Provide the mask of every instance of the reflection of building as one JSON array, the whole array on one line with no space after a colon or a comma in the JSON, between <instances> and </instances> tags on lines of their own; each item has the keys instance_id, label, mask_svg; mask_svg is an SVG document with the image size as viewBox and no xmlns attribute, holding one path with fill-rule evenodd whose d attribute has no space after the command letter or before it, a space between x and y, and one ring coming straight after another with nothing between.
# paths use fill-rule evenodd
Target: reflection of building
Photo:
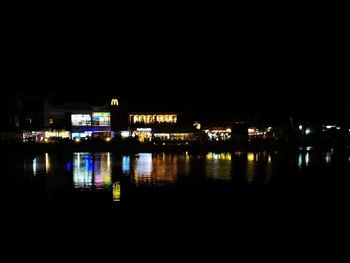
<instances>
[{"instance_id":1,"label":"reflection of building","mask_svg":"<svg viewBox=\"0 0 350 263\"><path fill-rule=\"evenodd\" d=\"M94 154L84 153L74 153L73 158L73 180L74 188L82 190L87 189L91 189L100 190L109 189L112 184L112 173L110 165L111 161L111 157L109 153L98 153Z\"/></svg>"}]
</instances>

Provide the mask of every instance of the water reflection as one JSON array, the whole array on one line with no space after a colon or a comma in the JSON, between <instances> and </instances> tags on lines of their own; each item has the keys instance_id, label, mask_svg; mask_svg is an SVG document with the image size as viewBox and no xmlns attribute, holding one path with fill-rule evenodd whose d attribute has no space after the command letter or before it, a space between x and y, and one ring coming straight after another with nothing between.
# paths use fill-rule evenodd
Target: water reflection
<instances>
[{"instance_id":1,"label":"water reflection","mask_svg":"<svg viewBox=\"0 0 350 263\"><path fill-rule=\"evenodd\" d=\"M94 154L86 153L74 153L73 158L73 180L74 188L83 190L84 189L91 189L102 190L111 186L112 182L111 161L110 159L111 157L109 153L98 153Z\"/></svg>"},{"instance_id":2,"label":"water reflection","mask_svg":"<svg viewBox=\"0 0 350 263\"><path fill-rule=\"evenodd\" d=\"M122 159L122 172L127 175L130 175L130 164L131 166L130 160L130 156L123 156Z\"/></svg>"},{"instance_id":3,"label":"water reflection","mask_svg":"<svg viewBox=\"0 0 350 263\"><path fill-rule=\"evenodd\" d=\"M116 202L120 202L121 190L121 186L119 182L117 182L113 184L113 201Z\"/></svg>"},{"instance_id":4,"label":"water reflection","mask_svg":"<svg viewBox=\"0 0 350 263\"><path fill-rule=\"evenodd\" d=\"M138 185L145 185L162 184L175 182L179 174L186 174L188 171L185 166L185 163L188 162L188 157L186 157L186 154L182 155L168 154L163 153L161 154L141 153L133 157L132 171L131 176L134 182ZM128 159L125 159L125 162L128 163ZM123 168L124 172L128 170ZM124 156L123 159L124 162Z\"/></svg>"},{"instance_id":5,"label":"water reflection","mask_svg":"<svg viewBox=\"0 0 350 263\"><path fill-rule=\"evenodd\" d=\"M327 152L325 157L325 161L327 165L331 164L332 158L332 153L331 152Z\"/></svg>"},{"instance_id":6,"label":"water reflection","mask_svg":"<svg viewBox=\"0 0 350 263\"><path fill-rule=\"evenodd\" d=\"M310 154L308 151L305 156L305 165L308 166L309 166L310 162Z\"/></svg>"},{"instance_id":7,"label":"water reflection","mask_svg":"<svg viewBox=\"0 0 350 263\"><path fill-rule=\"evenodd\" d=\"M253 153L248 153L247 156L247 168L246 175L248 184L249 183L253 183L255 180L255 167L256 169L255 162L256 162L259 160L255 158L258 157Z\"/></svg>"},{"instance_id":8,"label":"water reflection","mask_svg":"<svg viewBox=\"0 0 350 263\"><path fill-rule=\"evenodd\" d=\"M49 173L50 169L50 162L49 155L47 152L45 155L45 168L47 175Z\"/></svg>"},{"instance_id":9,"label":"water reflection","mask_svg":"<svg viewBox=\"0 0 350 263\"><path fill-rule=\"evenodd\" d=\"M223 153L219 154L215 153L208 153L206 156L206 165L205 163L207 177L210 178L217 180L222 180L226 181L231 179L232 169L232 155L229 153Z\"/></svg>"},{"instance_id":10,"label":"water reflection","mask_svg":"<svg viewBox=\"0 0 350 263\"><path fill-rule=\"evenodd\" d=\"M305 152L300 152L298 155L298 168L301 169L305 166L306 167L308 167L310 164L311 153L308 150L305 154Z\"/></svg>"},{"instance_id":11,"label":"water reflection","mask_svg":"<svg viewBox=\"0 0 350 263\"><path fill-rule=\"evenodd\" d=\"M106 197L117 202L126 200L130 194L129 189L135 189L141 186L153 186L176 185L189 182L194 183L204 180L221 182L217 185L228 182L233 185L250 184L264 184L275 183L287 174L304 172L325 167L329 170L340 165L349 166L350 157L348 152L339 154L336 150L322 151L314 149L303 148L295 152L286 152L282 151L276 152L259 151L251 152L240 151L229 153L207 153L197 154L186 152L173 154L167 153L143 153L127 155L120 155L112 153L76 153L63 155L51 153L46 153L26 156L19 160L18 169L24 168L25 179L32 184L27 187L46 188L41 192L59 191L62 187L62 192L69 192L73 190L74 194L90 196L92 192L98 192L100 196Z\"/></svg>"},{"instance_id":12,"label":"water reflection","mask_svg":"<svg viewBox=\"0 0 350 263\"><path fill-rule=\"evenodd\" d=\"M33 168L33 176L36 176L37 174L37 159L35 158L34 157L32 166Z\"/></svg>"}]
</instances>

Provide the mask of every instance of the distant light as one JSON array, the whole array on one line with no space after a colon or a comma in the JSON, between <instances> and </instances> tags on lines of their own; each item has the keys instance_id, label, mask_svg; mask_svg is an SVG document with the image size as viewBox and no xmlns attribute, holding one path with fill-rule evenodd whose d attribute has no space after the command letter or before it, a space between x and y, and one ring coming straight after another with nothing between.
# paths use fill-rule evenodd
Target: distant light
<instances>
[{"instance_id":1,"label":"distant light","mask_svg":"<svg viewBox=\"0 0 350 263\"><path fill-rule=\"evenodd\" d=\"M348 161L350 161L350 155L348 158Z\"/></svg>"},{"instance_id":2,"label":"distant light","mask_svg":"<svg viewBox=\"0 0 350 263\"><path fill-rule=\"evenodd\" d=\"M105 139L106 142L110 142L111 140L111 138L109 137Z\"/></svg>"},{"instance_id":3,"label":"distant light","mask_svg":"<svg viewBox=\"0 0 350 263\"><path fill-rule=\"evenodd\" d=\"M299 130L302 131L303 131L303 126L301 125L299 125Z\"/></svg>"},{"instance_id":4,"label":"distant light","mask_svg":"<svg viewBox=\"0 0 350 263\"><path fill-rule=\"evenodd\" d=\"M75 142L79 143L81 140L80 138L75 138Z\"/></svg>"},{"instance_id":5,"label":"distant light","mask_svg":"<svg viewBox=\"0 0 350 263\"><path fill-rule=\"evenodd\" d=\"M311 133L311 129L307 128L309 129L306 129L305 134L308 135Z\"/></svg>"},{"instance_id":6,"label":"distant light","mask_svg":"<svg viewBox=\"0 0 350 263\"><path fill-rule=\"evenodd\" d=\"M337 127L334 125L327 125L326 127L327 129L331 129Z\"/></svg>"},{"instance_id":7,"label":"distant light","mask_svg":"<svg viewBox=\"0 0 350 263\"><path fill-rule=\"evenodd\" d=\"M311 151L313 147L307 147L306 149L307 151Z\"/></svg>"},{"instance_id":8,"label":"distant light","mask_svg":"<svg viewBox=\"0 0 350 263\"><path fill-rule=\"evenodd\" d=\"M342 128L340 127L336 127L337 130L340 130Z\"/></svg>"}]
</instances>

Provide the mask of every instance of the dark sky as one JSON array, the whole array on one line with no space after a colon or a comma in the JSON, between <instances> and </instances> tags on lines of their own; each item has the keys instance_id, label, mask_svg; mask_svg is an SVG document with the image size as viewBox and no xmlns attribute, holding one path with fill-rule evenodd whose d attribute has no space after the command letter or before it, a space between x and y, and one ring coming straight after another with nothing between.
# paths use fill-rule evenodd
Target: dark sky
<instances>
[{"instance_id":1,"label":"dark sky","mask_svg":"<svg viewBox=\"0 0 350 263\"><path fill-rule=\"evenodd\" d=\"M295 49L286 50L276 49L272 54L271 49L261 50L245 49L243 55L237 56L228 56L228 59L215 59L199 64L34 64L23 64L22 72L23 79L21 87L16 88L15 92L44 93L49 93L65 99L87 99L97 103L102 103L116 96L133 110L147 110L154 111L158 110L179 111L189 113L192 118L205 119L223 119L239 118L244 115L252 117L284 119L291 114L304 117L323 118L349 118L348 96L345 89L344 78L346 71L336 53L332 54L316 47L311 46L305 50Z\"/></svg>"}]
</instances>

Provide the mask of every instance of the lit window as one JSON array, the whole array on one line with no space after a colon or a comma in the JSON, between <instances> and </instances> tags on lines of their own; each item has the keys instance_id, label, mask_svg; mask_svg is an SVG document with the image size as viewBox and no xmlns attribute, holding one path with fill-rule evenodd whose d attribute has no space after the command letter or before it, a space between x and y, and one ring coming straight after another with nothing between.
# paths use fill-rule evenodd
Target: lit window
<instances>
[{"instance_id":1,"label":"lit window","mask_svg":"<svg viewBox=\"0 0 350 263\"><path fill-rule=\"evenodd\" d=\"M54 122L52 118L49 119L49 124L53 124Z\"/></svg>"}]
</instances>

